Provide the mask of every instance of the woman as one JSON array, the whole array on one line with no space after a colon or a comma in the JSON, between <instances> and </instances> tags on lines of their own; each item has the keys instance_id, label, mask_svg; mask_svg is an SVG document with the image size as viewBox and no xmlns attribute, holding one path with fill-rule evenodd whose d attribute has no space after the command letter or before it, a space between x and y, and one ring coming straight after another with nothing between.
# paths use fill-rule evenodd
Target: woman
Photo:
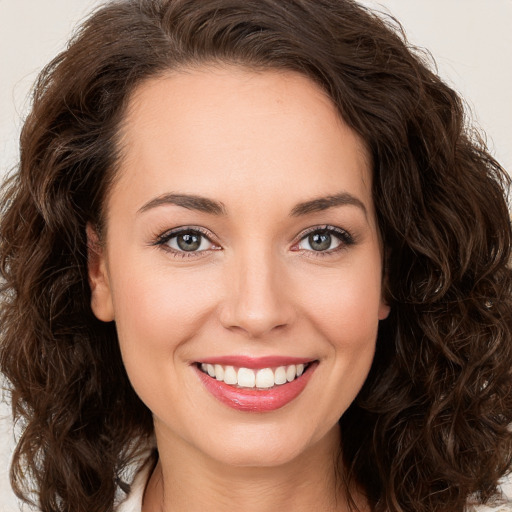
<instances>
[{"instance_id":1,"label":"woman","mask_svg":"<svg viewBox=\"0 0 512 512\"><path fill-rule=\"evenodd\" d=\"M1 367L11 384L14 413L25 426L13 459L12 478L17 495L34 500L41 511L261 510L459 511L483 503L496 503L497 480L510 470L512 449L510 225L505 197L509 181L502 169L464 128L461 100L408 49L395 29L354 2L345 0L140 0L109 3L89 18L68 48L43 71L36 86L33 107L22 132L20 170L6 184L1 225L1 266L4 282Z\"/></svg>"}]
</instances>

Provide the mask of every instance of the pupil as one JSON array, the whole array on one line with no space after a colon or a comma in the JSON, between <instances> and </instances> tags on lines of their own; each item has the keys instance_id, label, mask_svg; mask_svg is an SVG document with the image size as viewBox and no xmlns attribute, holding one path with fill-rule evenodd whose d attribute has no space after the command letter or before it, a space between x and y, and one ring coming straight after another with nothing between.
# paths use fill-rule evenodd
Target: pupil
<instances>
[{"instance_id":1,"label":"pupil","mask_svg":"<svg viewBox=\"0 0 512 512\"><path fill-rule=\"evenodd\" d=\"M331 235L327 232L317 232L313 234L309 235L309 243L313 250L318 251L323 251L329 249L331 242Z\"/></svg>"},{"instance_id":2,"label":"pupil","mask_svg":"<svg viewBox=\"0 0 512 512\"><path fill-rule=\"evenodd\" d=\"M186 251L193 251L197 250L200 246L200 235L194 234L182 234L177 237L177 243L180 249Z\"/></svg>"}]
</instances>

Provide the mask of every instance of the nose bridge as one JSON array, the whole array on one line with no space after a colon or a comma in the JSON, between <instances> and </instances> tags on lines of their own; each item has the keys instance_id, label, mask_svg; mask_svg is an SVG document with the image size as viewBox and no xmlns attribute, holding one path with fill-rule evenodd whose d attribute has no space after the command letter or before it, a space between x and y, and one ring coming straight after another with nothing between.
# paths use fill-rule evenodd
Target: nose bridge
<instances>
[{"instance_id":1,"label":"nose bridge","mask_svg":"<svg viewBox=\"0 0 512 512\"><path fill-rule=\"evenodd\" d=\"M227 283L228 291L222 313L221 318L224 327L231 329L239 329L243 331L250 337L260 337L279 327L284 327L292 321L293 313L293 307L286 291L284 269L279 257L269 246L263 247L259 244L253 242L235 255L228 273Z\"/></svg>"}]
</instances>

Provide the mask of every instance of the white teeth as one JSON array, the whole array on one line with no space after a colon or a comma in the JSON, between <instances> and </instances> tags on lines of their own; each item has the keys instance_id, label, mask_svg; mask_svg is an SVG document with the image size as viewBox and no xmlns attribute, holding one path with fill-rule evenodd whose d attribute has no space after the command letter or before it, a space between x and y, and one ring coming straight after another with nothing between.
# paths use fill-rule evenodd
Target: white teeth
<instances>
[{"instance_id":1,"label":"white teeth","mask_svg":"<svg viewBox=\"0 0 512 512\"><path fill-rule=\"evenodd\" d=\"M275 377L274 375L275 383L276 385L280 385L283 384L287 382L286 373L286 368L284 367L278 367L275 371Z\"/></svg>"},{"instance_id":2,"label":"white teeth","mask_svg":"<svg viewBox=\"0 0 512 512\"><path fill-rule=\"evenodd\" d=\"M224 379L224 368L220 365L216 364L214 367L215 373L215 378L220 381L223 381Z\"/></svg>"},{"instance_id":3,"label":"white teeth","mask_svg":"<svg viewBox=\"0 0 512 512\"><path fill-rule=\"evenodd\" d=\"M255 370L242 367L238 368L231 366L225 366L218 364L209 364L201 363L200 367L202 371L211 377L230 385L238 386L248 388L268 389L278 385L282 385L291 382L303 374L307 365L302 364L283 366L278 367L274 369L270 368L264 368Z\"/></svg>"},{"instance_id":4,"label":"white teeth","mask_svg":"<svg viewBox=\"0 0 512 512\"><path fill-rule=\"evenodd\" d=\"M237 373L233 366L227 366L224 371L224 381L226 384L235 385L237 384Z\"/></svg>"},{"instance_id":5,"label":"white teeth","mask_svg":"<svg viewBox=\"0 0 512 512\"><path fill-rule=\"evenodd\" d=\"M296 376L296 367L295 365L291 365L286 368L286 378L288 382L290 382L294 380Z\"/></svg>"},{"instance_id":6,"label":"white teeth","mask_svg":"<svg viewBox=\"0 0 512 512\"><path fill-rule=\"evenodd\" d=\"M275 383L274 378L274 372L269 368L263 368L265 369L258 370L256 376L256 387L261 388L269 388L273 387Z\"/></svg>"},{"instance_id":7,"label":"white teeth","mask_svg":"<svg viewBox=\"0 0 512 512\"><path fill-rule=\"evenodd\" d=\"M245 368L240 368L238 371L238 385L242 387L246 387L251 388L255 387L255 374L253 370Z\"/></svg>"}]
</instances>

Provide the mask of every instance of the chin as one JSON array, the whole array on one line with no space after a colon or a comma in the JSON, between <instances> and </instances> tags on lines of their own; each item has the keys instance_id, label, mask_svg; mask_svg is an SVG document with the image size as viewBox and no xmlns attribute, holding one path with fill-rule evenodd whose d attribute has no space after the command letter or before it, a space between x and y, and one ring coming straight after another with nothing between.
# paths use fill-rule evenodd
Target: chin
<instances>
[{"instance_id":1,"label":"chin","mask_svg":"<svg viewBox=\"0 0 512 512\"><path fill-rule=\"evenodd\" d=\"M221 450L211 453L211 457L219 462L232 467L261 468L279 467L287 464L299 457L302 451L300 447L283 446L282 443L276 451L273 443L263 441L260 443L256 443L249 446L237 446L233 444L226 450Z\"/></svg>"},{"instance_id":2,"label":"chin","mask_svg":"<svg viewBox=\"0 0 512 512\"><path fill-rule=\"evenodd\" d=\"M238 426L230 431L228 435L216 440L212 437L208 439L202 449L210 458L226 465L236 467L247 467L262 468L279 467L298 460L317 448L318 444L324 441L331 442L330 432L323 435L317 436L313 433L298 429L294 432L283 426L274 425L273 428L268 426L264 428L253 426L249 428ZM337 424L333 430L338 431ZM339 439L336 434L335 439Z\"/></svg>"}]
</instances>

